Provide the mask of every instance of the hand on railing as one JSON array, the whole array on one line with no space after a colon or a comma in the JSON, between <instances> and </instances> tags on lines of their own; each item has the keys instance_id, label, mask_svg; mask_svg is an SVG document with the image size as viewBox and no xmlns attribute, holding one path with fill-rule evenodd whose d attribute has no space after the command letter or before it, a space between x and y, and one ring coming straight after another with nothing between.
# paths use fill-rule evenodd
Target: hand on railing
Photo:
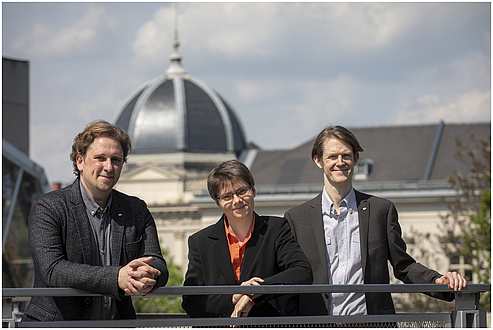
<instances>
[{"instance_id":1,"label":"hand on railing","mask_svg":"<svg viewBox=\"0 0 493 330\"><path fill-rule=\"evenodd\" d=\"M436 279L435 283L438 284L449 284L449 288L454 290L455 291L459 291L464 287L465 287L467 283L466 279L462 277L459 273L455 272L449 272L437 279Z\"/></svg>"},{"instance_id":2,"label":"hand on railing","mask_svg":"<svg viewBox=\"0 0 493 330\"><path fill-rule=\"evenodd\" d=\"M118 277L118 284L120 288L130 295L145 295L151 291L156 283L155 276L160 275L160 271L147 264L152 261L152 257L143 257L138 259L133 260L125 266L120 269Z\"/></svg>"}]
</instances>

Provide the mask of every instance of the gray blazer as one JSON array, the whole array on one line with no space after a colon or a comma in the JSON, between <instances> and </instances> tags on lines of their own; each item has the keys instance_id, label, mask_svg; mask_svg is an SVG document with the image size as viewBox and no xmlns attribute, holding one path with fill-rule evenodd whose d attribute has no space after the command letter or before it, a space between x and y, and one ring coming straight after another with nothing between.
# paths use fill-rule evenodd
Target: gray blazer
<instances>
[{"instance_id":1,"label":"gray blazer","mask_svg":"<svg viewBox=\"0 0 493 330\"><path fill-rule=\"evenodd\" d=\"M389 284L388 260L392 266L395 277L406 283L434 283L435 279L442 275L416 262L406 251L406 245L402 238L397 211L393 203L388 200L355 191L358 208L362 268L365 284ZM321 203L322 192L313 199L288 211L285 216L291 226L294 235L311 264L314 284L328 284L328 272ZM299 311L301 315L327 315L328 305L328 294L307 294L300 296ZM366 305L368 314L391 314L396 313L390 293L383 292L381 293L365 293ZM434 297L450 301L454 298L454 294L444 293L427 293Z\"/></svg>"},{"instance_id":2,"label":"gray blazer","mask_svg":"<svg viewBox=\"0 0 493 330\"><path fill-rule=\"evenodd\" d=\"M155 287L164 286L168 279L168 271L161 252L154 220L143 201L114 190L111 209L111 235L112 249L111 254L112 266L91 266L91 246L90 225L88 220L79 185L79 178L70 186L45 194L33 205L28 226L29 243L34 263L34 287L69 287L114 296L119 318L135 318L136 314L129 296L125 296L123 291L118 286L118 273L120 268L134 259L152 255L153 259L150 264L161 272ZM92 297L33 297L25 312L29 316L42 321L81 319L87 319L92 302Z\"/></svg>"}]
</instances>

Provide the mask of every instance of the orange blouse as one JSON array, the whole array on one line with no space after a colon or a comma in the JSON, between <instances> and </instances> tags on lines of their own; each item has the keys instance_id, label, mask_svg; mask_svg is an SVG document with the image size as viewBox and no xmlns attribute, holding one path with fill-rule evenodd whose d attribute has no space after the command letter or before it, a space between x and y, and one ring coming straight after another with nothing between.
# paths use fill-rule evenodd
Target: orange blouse
<instances>
[{"instance_id":1,"label":"orange blouse","mask_svg":"<svg viewBox=\"0 0 493 330\"><path fill-rule=\"evenodd\" d=\"M226 218L224 223L228 244L230 255L232 267L237 281L239 283L241 271L244 255L246 244L251 237L254 228L255 218L255 214L252 223L249 229L248 233L243 242L239 242L239 240L229 231Z\"/></svg>"}]
</instances>

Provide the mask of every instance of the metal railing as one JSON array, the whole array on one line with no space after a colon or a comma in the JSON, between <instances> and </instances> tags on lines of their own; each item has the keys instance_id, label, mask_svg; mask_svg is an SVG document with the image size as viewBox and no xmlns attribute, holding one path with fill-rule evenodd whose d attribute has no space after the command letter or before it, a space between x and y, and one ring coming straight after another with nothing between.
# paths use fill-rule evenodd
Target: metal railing
<instances>
[{"instance_id":1,"label":"metal railing","mask_svg":"<svg viewBox=\"0 0 493 330\"><path fill-rule=\"evenodd\" d=\"M401 313L390 315L317 316L254 317L242 318L195 318L179 317L153 318L129 320L89 320L41 322L20 322L16 317L16 301L37 296L99 296L101 295L81 290L68 288L15 288L2 290L2 321L3 327L136 327L228 327L232 326L251 327L420 327L487 327L486 312L479 310L480 293L491 291L491 284L468 284L462 291L456 292L455 309L450 313ZM239 293L244 294L282 294L315 293L385 292L400 293L445 292L451 291L446 285L428 284L368 284L364 285L273 285L251 286L214 286L160 287L144 297L149 298L171 297L185 295L231 294Z\"/></svg>"}]
</instances>

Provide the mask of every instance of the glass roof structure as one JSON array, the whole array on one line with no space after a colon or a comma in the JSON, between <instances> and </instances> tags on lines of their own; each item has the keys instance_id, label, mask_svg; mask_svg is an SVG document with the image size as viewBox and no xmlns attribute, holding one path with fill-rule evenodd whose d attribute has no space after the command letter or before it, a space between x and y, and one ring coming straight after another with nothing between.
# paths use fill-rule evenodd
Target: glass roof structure
<instances>
[{"instance_id":1,"label":"glass roof structure","mask_svg":"<svg viewBox=\"0 0 493 330\"><path fill-rule=\"evenodd\" d=\"M2 282L3 288L14 288L31 287L33 276L33 265L28 243L27 224L32 205L41 195L49 191L49 185L44 170L23 153L6 141L2 139L2 204L3 208L2 225L2 257L3 261L2 274Z\"/></svg>"}]
</instances>

